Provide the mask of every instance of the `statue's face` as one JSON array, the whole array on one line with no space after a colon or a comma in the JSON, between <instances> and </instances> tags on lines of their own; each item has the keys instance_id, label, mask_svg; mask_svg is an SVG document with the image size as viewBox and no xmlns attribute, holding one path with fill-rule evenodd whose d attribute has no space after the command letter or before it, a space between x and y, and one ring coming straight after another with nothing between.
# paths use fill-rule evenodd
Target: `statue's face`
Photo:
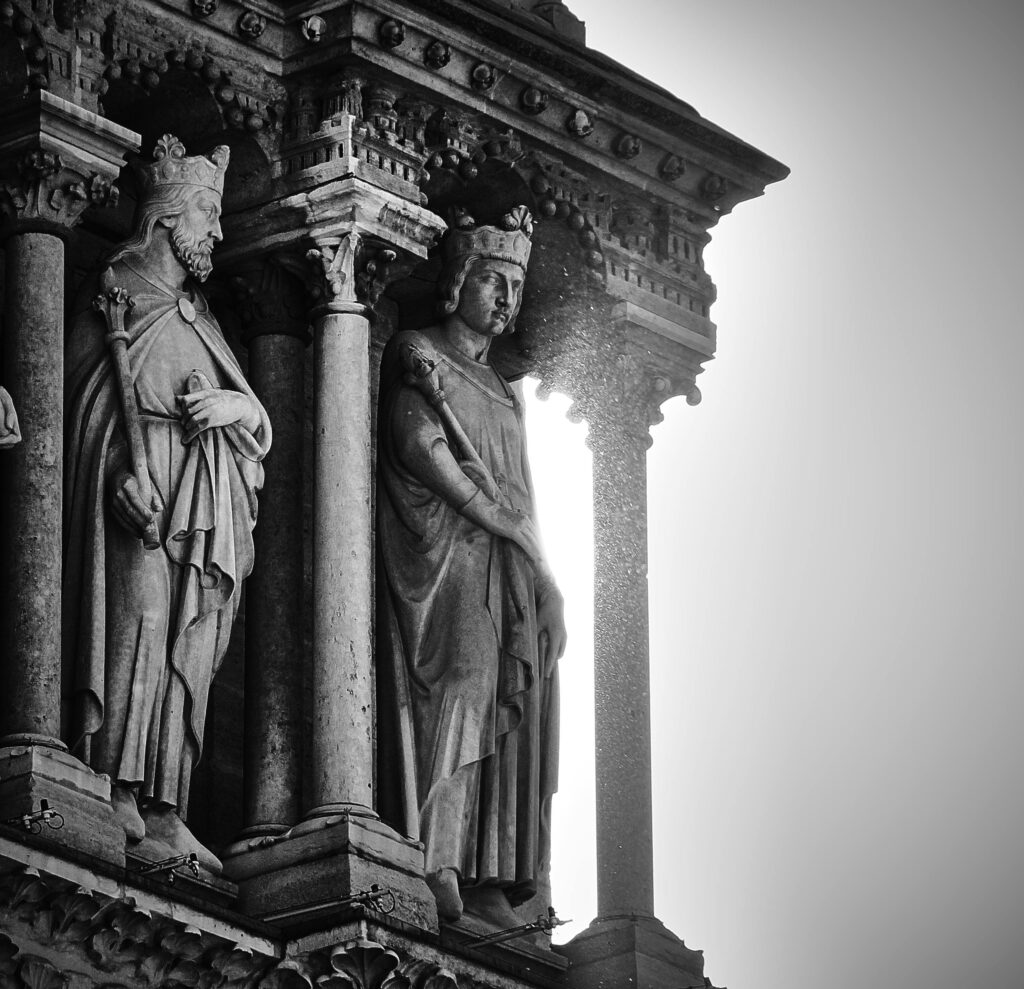
<instances>
[{"instance_id":1,"label":"statue's face","mask_svg":"<svg viewBox=\"0 0 1024 989\"><path fill-rule=\"evenodd\" d=\"M188 200L183 212L178 215L171 235L171 242L175 255L193 276L203 282L212 270L211 256L214 245L223 238L219 220L221 209L221 196L212 190L202 189Z\"/></svg>"},{"instance_id":2,"label":"statue's face","mask_svg":"<svg viewBox=\"0 0 1024 989\"><path fill-rule=\"evenodd\" d=\"M471 330L483 336L497 336L503 333L517 310L521 299L524 277L523 269L514 263L498 260L482 259L473 263L462 286L456 313Z\"/></svg>"}]
</instances>

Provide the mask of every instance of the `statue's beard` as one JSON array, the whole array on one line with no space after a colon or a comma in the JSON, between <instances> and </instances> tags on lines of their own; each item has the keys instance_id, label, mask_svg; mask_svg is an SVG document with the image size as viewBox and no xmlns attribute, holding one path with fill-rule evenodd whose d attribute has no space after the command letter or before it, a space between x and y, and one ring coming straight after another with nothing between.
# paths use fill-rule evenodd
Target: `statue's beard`
<instances>
[{"instance_id":1,"label":"statue's beard","mask_svg":"<svg viewBox=\"0 0 1024 989\"><path fill-rule=\"evenodd\" d=\"M200 282L205 282L212 270L212 245L203 244L192 230L179 223L171 232L171 244L174 255L186 268L190 274Z\"/></svg>"}]
</instances>

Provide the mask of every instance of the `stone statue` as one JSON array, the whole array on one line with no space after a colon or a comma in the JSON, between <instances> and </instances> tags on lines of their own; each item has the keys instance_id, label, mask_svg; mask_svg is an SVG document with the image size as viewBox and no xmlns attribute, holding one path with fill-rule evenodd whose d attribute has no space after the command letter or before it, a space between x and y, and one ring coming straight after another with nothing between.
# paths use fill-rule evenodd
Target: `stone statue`
<instances>
[{"instance_id":1,"label":"stone statue","mask_svg":"<svg viewBox=\"0 0 1024 989\"><path fill-rule=\"evenodd\" d=\"M4 387L0 386L0 449L14 446L21 441L21 437L17 414L11 397Z\"/></svg>"},{"instance_id":2,"label":"stone statue","mask_svg":"<svg viewBox=\"0 0 1024 989\"><path fill-rule=\"evenodd\" d=\"M130 841L142 841L138 854L148 857L195 852L208 871L220 872L218 858L197 843L184 823L192 768L201 753L209 689L227 647L243 584L253 565L252 535L271 427L197 286L211 273L211 249L222 237L219 219L229 148L217 147L210 157L187 157L180 140L165 134L142 174L142 190L133 235L115 249L97 283L87 284L67 344L65 392L68 428L66 443L64 630L65 668L70 674L73 748L86 762L111 778L114 807Z\"/></svg>"},{"instance_id":3,"label":"stone statue","mask_svg":"<svg viewBox=\"0 0 1024 989\"><path fill-rule=\"evenodd\" d=\"M562 598L544 562L534 521L534 499L526 453L522 401L487 359L494 338L510 331L521 301L532 230L529 212L518 206L499 227L477 226L464 214L448 236L439 286L439 322L422 331L398 333L389 343L382 360L378 441L378 617L377 632L381 814L424 845L427 877L443 920L454 921L465 911L494 926L520 923L510 908L532 898L548 867L550 802L557 776L557 662L566 644Z\"/></svg>"}]
</instances>

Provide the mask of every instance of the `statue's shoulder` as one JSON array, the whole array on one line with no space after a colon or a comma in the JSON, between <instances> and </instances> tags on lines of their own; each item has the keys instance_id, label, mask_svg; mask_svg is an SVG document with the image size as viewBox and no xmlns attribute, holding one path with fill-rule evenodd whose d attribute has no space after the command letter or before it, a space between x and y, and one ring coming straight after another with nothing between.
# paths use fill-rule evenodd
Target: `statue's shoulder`
<instances>
[{"instance_id":1,"label":"statue's shoulder","mask_svg":"<svg viewBox=\"0 0 1024 989\"><path fill-rule=\"evenodd\" d=\"M433 327L428 327L423 329L399 331L392 336L388 344L394 351L400 351L409 347L417 347L423 349L436 350L436 334L432 333Z\"/></svg>"}]
</instances>

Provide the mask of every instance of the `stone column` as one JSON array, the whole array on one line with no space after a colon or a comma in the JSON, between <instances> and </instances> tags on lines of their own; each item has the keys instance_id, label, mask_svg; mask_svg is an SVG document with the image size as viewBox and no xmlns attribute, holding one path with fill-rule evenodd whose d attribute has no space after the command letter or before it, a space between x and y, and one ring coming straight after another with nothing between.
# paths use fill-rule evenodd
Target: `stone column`
<instances>
[{"instance_id":1,"label":"stone column","mask_svg":"<svg viewBox=\"0 0 1024 989\"><path fill-rule=\"evenodd\" d=\"M0 373L18 412L23 442L5 453L0 485L0 679L0 819L33 810L42 796L63 809L67 827L47 837L116 860L116 839L111 849L109 786L66 753L61 737L61 555L63 464L63 387L65 240L87 205L114 203L117 192L113 185L127 151L139 149L139 136L42 90L0 108L0 231L6 256L5 310Z\"/></svg>"},{"instance_id":2,"label":"stone column","mask_svg":"<svg viewBox=\"0 0 1024 989\"><path fill-rule=\"evenodd\" d=\"M308 256L318 275L319 302L312 311L315 354L315 448L313 530L314 560L312 785L307 816L311 818L347 813L373 817L373 692L371 638L373 573L369 363L370 327L368 307L355 298L356 259L361 237L351 232L338 241L323 241Z\"/></svg>"},{"instance_id":3,"label":"stone column","mask_svg":"<svg viewBox=\"0 0 1024 989\"><path fill-rule=\"evenodd\" d=\"M654 916L653 834L648 586L647 451L651 443L649 426L661 419L659 405L678 390L642 358L626 352L608 366L588 369L575 408L590 424L588 443L593 452L595 602L595 707L598 918L562 950L572 961L569 982L572 989L586 989L597 984L613 989L659 989L667 985L703 985L702 955L687 948Z\"/></svg>"},{"instance_id":4,"label":"stone column","mask_svg":"<svg viewBox=\"0 0 1024 989\"><path fill-rule=\"evenodd\" d=\"M273 446L264 461L265 481L260 496L259 518L254 532L255 565L246 585L245 634L244 824L242 839L283 833L301 816L302 724L303 438L305 348L309 341L302 286L277 263L271 260L237 275L231 280L249 351L249 381L270 417L274 432Z\"/></svg>"},{"instance_id":5,"label":"stone column","mask_svg":"<svg viewBox=\"0 0 1024 989\"><path fill-rule=\"evenodd\" d=\"M598 414L591 417L588 443L593 452L594 530L595 704L598 889L598 916L634 915L653 916L653 867L648 596L647 575L647 494L646 455L650 442L646 421L627 421Z\"/></svg>"}]
</instances>

